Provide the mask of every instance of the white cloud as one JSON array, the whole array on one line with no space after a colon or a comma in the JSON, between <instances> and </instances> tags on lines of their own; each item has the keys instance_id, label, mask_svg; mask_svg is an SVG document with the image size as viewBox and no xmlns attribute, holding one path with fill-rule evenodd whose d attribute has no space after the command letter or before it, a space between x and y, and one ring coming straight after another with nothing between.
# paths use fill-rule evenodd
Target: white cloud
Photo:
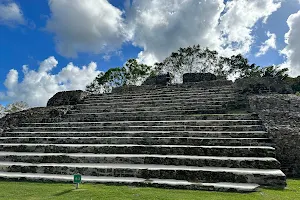
<instances>
[{"instance_id":1,"label":"white cloud","mask_svg":"<svg viewBox=\"0 0 300 200\"><path fill-rule=\"evenodd\" d=\"M111 4L106 0L73 0L71 4L69 0L49 0L49 4L51 11L51 16L47 23L46 29L51 32L54 33L57 51L62 55L67 56L75 56L81 52L94 53L96 54L105 53L104 59L109 59L109 52L116 50L125 42L129 41L133 44L144 49L139 55L139 60L152 64L156 61L161 61L171 53L181 47L197 44L217 50L223 54L228 56L239 53L245 54L249 52L254 42L253 30L258 21L262 20L265 24L271 14L281 7L281 0L230 0L225 3L221 0L134 0L125 2L125 11L122 11Z\"/></svg>"},{"instance_id":2,"label":"white cloud","mask_svg":"<svg viewBox=\"0 0 300 200\"><path fill-rule=\"evenodd\" d=\"M280 7L281 3L275 0L236 0L228 1L225 5L223 0L214 0L210 1L202 0L187 0L183 1L177 0L169 0L165 1L155 0L150 1L146 0L134 0L132 5L126 12L127 20L133 34L132 40L134 44L144 49L139 55L139 59L148 61L148 64L161 60L168 56L171 52L176 50L180 47L185 47L191 45L198 44L218 51L222 54L228 56L239 53L245 54L249 52L254 41L254 37L252 31L259 20L267 22L268 17Z\"/></svg>"},{"instance_id":3,"label":"white cloud","mask_svg":"<svg viewBox=\"0 0 300 200\"><path fill-rule=\"evenodd\" d=\"M268 39L264 42L263 43L260 47L259 52L254 56L259 57L266 54L266 52L270 49L276 49L276 34L272 33L271 33L268 31L267 33Z\"/></svg>"},{"instance_id":4,"label":"white cloud","mask_svg":"<svg viewBox=\"0 0 300 200\"><path fill-rule=\"evenodd\" d=\"M154 64L154 63L158 61L158 59L154 56L156 55L147 52L141 51L138 55L137 61L139 62L137 63L142 63L150 66Z\"/></svg>"},{"instance_id":5,"label":"white cloud","mask_svg":"<svg viewBox=\"0 0 300 200\"><path fill-rule=\"evenodd\" d=\"M101 72L97 70L97 63L91 62L88 66L78 67L71 63L70 63L65 67L57 74L51 74L52 69L57 66L58 62L54 57L50 57L42 62L41 63L39 68L37 71L33 70L29 70L25 64L23 67L24 79L20 82L18 81L19 75L18 70L11 69L7 76L5 83L7 90L5 93L1 93L0 98L6 101L23 101L27 102L31 106L45 106L48 100L56 93L60 91L73 90L84 90L86 85L92 82L96 76Z\"/></svg>"},{"instance_id":6,"label":"white cloud","mask_svg":"<svg viewBox=\"0 0 300 200\"><path fill-rule=\"evenodd\" d=\"M199 1L189 0L182 1L180 0L164 0L166 1L156 0L151 1L145 0L136 0L132 2L132 6L126 11L127 20L133 34L133 44L141 47L145 50L139 54L141 60L152 61L160 61L167 57L171 52L176 50L180 47L185 47L190 45L199 44L213 48L217 48L220 44L218 31L216 29L220 15L224 8L223 0L206 1L204 0Z\"/></svg>"},{"instance_id":7,"label":"white cloud","mask_svg":"<svg viewBox=\"0 0 300 200\"><path fill-rule=\"evenodd\" d=\"M21 25L26 23L25 22L22 11L18 5L10 0L0 0L0 25L15 26L21 24Z\"/></svg>"},{"instance_id":8,"label":"white cloud","mask_svg":"<svg viewBox=\"0 0 300 200\"><path fill-rule=\"evenodd\" d=\"M50 71L57 66L58 62L52 55L51 57L50 57L42 62L40 63L39 72L42 73L44 72L45 73ZM28 70L27 66L23 66L23 72L25 72L25 74Z\"/></svg>"},{"instance_id":9,"label":"white cloud","mask_svg":"<svg viewBox=\"0 0 300 200\"><path fill-rule=\"evenodd\" d=\"M226 3L225 13L220 19L220 24L219 28L222 33L223 39L222 43L226 50L233 51L240 53L245 54L249 52L254 41L253 34L253 30L257 22L261 20L266 23L270 15L274 12L281 7L281 3L275 0L233 0Z\"/></svg>"},{"instance_id":10,"label":"white cloud","mask_svg":"<svg viewBox=\"0 0 300 200\"><path fill-rule=\"evenodd\" d=\"M51 11L51 16L47 23L46 29L54 34L57 51L62 55L69 57L76 57L78 53L83 52L94 53L96 54L108 52L120 47L127 38L121 11L112 5L106 0L49 0L49 4Z\"/></svg>"},{"instance_id":11,"label":"white cloud","mask_svg":"<svg viewBox=\"0 0 300 200\"><path fill-rule=\"evenodd\" d=\"M299 38L300 32L300 11L289 16L287 22L289 29L289 30L285 35L285 43L288 45L280 52L284 54L285 54L287 59L286 62L281 66L286 67L290 68L290 75L293 76L299 76L300 74L300 42Z\"/></svg>"}]
</instances>

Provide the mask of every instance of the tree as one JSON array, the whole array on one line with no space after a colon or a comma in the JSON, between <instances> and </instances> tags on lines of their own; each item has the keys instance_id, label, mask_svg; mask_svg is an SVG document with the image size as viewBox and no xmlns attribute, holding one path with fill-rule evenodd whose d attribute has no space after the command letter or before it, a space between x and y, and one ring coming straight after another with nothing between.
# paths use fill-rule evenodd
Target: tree
<instances>
[{"instance_id":1,"label":"tree","mask_svg":"<svg viewBox=\"0 0 300 200\"><path fill-rule=\"evenodd\" d=\"M28 109L29 107L27 103L22 101L18 102L16 102L9 104L5 107L2 105L0 105L0 118L1 118L8 114L17 112Z\"/></svg>"},{"instance_id":2,"label":"tree","mask_svg":"<svg viewBox=\"0 0 300 200\"><path fill-rule=\"evenodd\" d=\"M87 91L93 93L105 93L110 92L112 88L117 87L128 85L137 85L142 83L142 81L150 75L154 73L152 67L144 64L140 64L135 60L137 59L129 59L125 64L123 67L110 68L107 72L103 73L100 73L91 84L89 84L86 88Z\"/></svg>"},{"instance_id":3,"label":"tree","mask_svg":"<svg viewBox=\"0 0 300 200\"><path fill-rule=\"evenodd\" d=\"M0 118L4 117L6 115L5 108L3 105L0 105Z\"/></svg>"},{"instance_id":4,"label":"tree","mask_svg":"<svg viewBox=\"0 0 300 200\"><path fill-rule=\"evenodd\" d=\"M262 68L262 77L271 77L278 78L282 80L285 80L288 76L287 71L288 73L288 68L283 68L283 69L277 66L267 66L269 67Z\"/></svg>"},{"instance_id":5,"label":"tree","mask_svg":"<svg viewBox=\"0 0 300 200\"><path fill-rule=\"evenodd\" d=\"M156 63L155 66L156 70L162 73L170 72L181 79L184 73L212 73L218 76L227 76L236 73L240 73L244 70L249 68L248 60L241 55L241 54L233 56L231 58L220 56L217 51L213 51L207 48L203 48L199 45L195 45L191 47L181 48L177 52L172 52L170 56L160 63Z\"/></svg>"},{"instance_id":6,"label":"tree","mask_svg":"<svg viewBox=\"0 0 300 200\"><path fill-rule=\"evenodd\" d=\"M253 77L276 77L284 80L287 76L286 73L288 69L281 69L277 67L271 66L263 68L254 64L249 64L249 61L240 54L229 57L220 56L217 51L213 51L207 48L203 48L199 45L195 45L182 48L180 48L176 51L171 53L170 56L165 59L161 62L157 63L153 67L138 63L135 59L129 59L123 67L110 68L106 73L100 73L92 83L86 87L88 92L95 93L99 93L110 92L112 88L127 85L139 85L146 78L151 75L171 73L172 77L174 77L173 82L182 83L183 73L212 73L217 76L226 77L242 78Z\"/></svg>"},{"instance_id":7,"label":"tree","mask_svg":"<svg viewBox=\"0 0 300 200\"><path fill-rule=\"evenodd\" d=\"M254 64L253 64L246 67L242 67L244 68L240 69L241 75L240 73L240 78L260 77L268 77L277 78L281 80L285 80L288 76L287 71L288 73L288 68L281 68L278 66L271 66L263 67L257 66Z\"/></svg>"},{"instance_id":8,"label":"tree","mask_svg":"<svg viewBox=\"0 0 300 200\"><path fill-rule=\"evenodd\" d=\"M300 76L294 78L290 77L285 78L285 81L290 85L291 85L292 88L294 92L299 94L300 90Z\"/></svg>"},{"instance_id":9,"label":"tree","mask_svg":"<svg viewBox=\"0 0 300 200\"><path fill-rule=\"evenodd\" d=\"M87 91L94 94L101 93L106 93L110 92L110 87L106 84L100 85L98 81L104 74L102 71L93 81L93 82L86 86L86 91Z\"/></svg>"},{"instance_id":10,"label":"tree","mask_svg":"<svg viewBox=\"0 0 300 200\"><path fill-rule=\"evenodd\" d=\"M156 72L151 68L153 67L143 64L139 64L136 59L130 59L126 62L125 67L123 67L125 79L125 84L123 85L137 85L142 83L148 76L156 74Z\"/></svg>"},{"instance_id":11,"label":"tree","mask_svg":"<svg viewBox=\"0 0 300 200\"><path fill-rule=\"evenodd\" d=\"M5 109L7 111L5 112L12 113L17 112L28 109L29 107L29 105L25 102L21 101L19 102L15 102L7 105Z\"/></svg>"},{"instance_id":12,"label":"tree","mask_svg":"<svg viewBox=\"0 0 300 200\"><path fill-rule=\"evenodd\" d=\"M229 57L220 56L217 51L213 51L206 48L204 49L199 46L201 45L195 45L191 47L181 48L178 51L174 52L161 63L156 63L155 66L156 70L163 73L170 72L181 78L184 73L207 73L207 72L215 74L217 76L227 76L227 77L231 75L237 78L258 77L274 77L282 79L286 79L288 68L282 69L275 66L261 67L254 64L250 64L247 58L245 58L240 54Z\"/></svg>"}]
</instances>

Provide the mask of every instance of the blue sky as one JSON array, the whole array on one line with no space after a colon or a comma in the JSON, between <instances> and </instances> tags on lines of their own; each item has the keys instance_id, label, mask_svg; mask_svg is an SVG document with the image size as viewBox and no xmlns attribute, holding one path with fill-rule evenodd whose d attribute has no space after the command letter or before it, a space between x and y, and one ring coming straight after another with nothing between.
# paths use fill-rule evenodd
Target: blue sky
<instances>
[{"instance_id":1,"label":"blue sky","mask_svg":"<svg viewBox=\"0 0 300 200\"><path fill-rule=\"evenodd\" d=\"M28 20L30 24L25 26L16 27L0 26L0 35L1 33L0 42L0 78L1 82L0 87L0 91L6 90L3 84L7 74L11 68L18 70L22 70L22 66L25 64L30 66L30 68L37 68L40 62L50 56L54 56L59 62L59 67L54 69L53 73L60 71L60 68L66 66L69 62L73 62L80 66L85 65L92 61L97 62L100 67L101 65L101 70L106 70L110 68L122 65L127 59L133 57L134 59L141 50L142 49L129 44L124 44L120 50L122 51L122 56L113 56L109 61L103 60L103 54L99 54L97 55L89 53L82 53L76 58L70 58L62 56L55 51L55 45L52 34L44 30L47 19L51 15L47 0L31 0L27 1L21 0L17 0L16 3L22 8L23 14ZM117 0L112 0L111 3L116 6L122 9L124 8L124 2Z\"/></svg>"},{"instance_id":2,"label":"blue sky","mask_svg":"<svg viewBox=\"0 0 300 200\"><path fill-rule=\"evenodd\" d=\"M51 56L55 57L54 64L50 65L51 70L46 72L47 80L55 76L72 61L72 70L79 70L78 74L86 75L81 70L83 65L88 66L93 61L98 65L94 72L105 71L110 68L123 65L128 58L137 58L142 62L150 64L165 57L171 52L184 45L198 44L222 51L221 43L231 44L236 42L240 44L240 48L232 48L224 50L224 54L229 55L240 53L244 54L250 61L262 66L286 64L290 62L288 57L280 55L279 51L287 47L284 36L292 28L287 25L288 18L299 11L300 3L296 0L276 1L276 0L232 1L203 3L203 12L200 6L196 8L190 0L184 5L176 6L180 1L168 0L163 4L158 1L133 1L131 7L125 6L128 1L116 0L73 0L52 0L52 2L45 0L0 0L1 9L7 9L9 5L15 4L18 8L14 17L8 18L4 11L0 16L0 103L5 104L15 101L25 100L32 106L44 105L47 98L62 89L73 89L79 85L79 89L83 89L85 83L93 78L84 78L80 83L64 74L55 78L61 80L50 89L41 88L40 93L33 93L23 88L34 84L29 81L22 83L24 76L22 72L23 65L28 65L29 71L38 71L40 64ZM260 57L255 56L265 41L269 39L267 32L276 35L275 48L271 47ZM4 83L11 69L16 69L8 76L13 80L13 74L17 74L18 82L13 86L7 88ZM230 41L218 40L222 37L216 32L221 28L231 37ZM198 19L204 22L199 24L193 21L194 16L189 16L188 12L199 13ZM219 15L221 24L212 26L214 17ZM70 43L75 49L72 56L64 47L70 47ZM239 16L238 11L249 12L245 17ZM171 15L166 15L169 10L175 13L174 20ZM87 7L81 2L87 2L95 7ZM64 18L70 14L72 17L65 23ZM87 23L79 21L81 18L92 21ZM222 15L217 6L221 7L226 14ZM70 33L64 26L69 26L74 32ZM30 96L43 99L36 102ZM290 44L291 53L295 53L294 47ZM85 39L80 38L86 31L87 35ZM90 13L97 13L89 16L88 8L92 9ZM235 24L226 23L234 19ZM39 87L44 87L43 84L35 83ZM109 52L109 59L103 58ZM208 32L211 38L204 37ZM108 23L115 24L115 27L106 24ZM103 44L108 50L102 49ZM28 79L35 76L28 75ZM209 13L206 9L212 9ZM52 22L52 26L46 25ZM59 63L55 66L55 60ZM267 18L266 23L262 21ZM169 4L166 8L164 4ZM97 31L92 31L96 27Z\"/></svg>"}]
</instances>

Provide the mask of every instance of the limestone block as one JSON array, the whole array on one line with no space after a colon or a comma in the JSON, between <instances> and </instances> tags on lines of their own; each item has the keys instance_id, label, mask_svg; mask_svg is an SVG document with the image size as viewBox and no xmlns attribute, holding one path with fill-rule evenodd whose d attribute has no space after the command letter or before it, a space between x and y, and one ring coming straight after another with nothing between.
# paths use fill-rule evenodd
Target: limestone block
<instances>
[{"instance_id":1,"label":"limestone block","mask_svg":"<svg viewBox=\"0 0 300 200\"><path fill-rule=\"evenodd\" d=\"M14 113L9 114L4 117L0 119L0 128L5 129L3 130L18 126L19 124L23 123L38 122L42 122L51 118L55 118L60 119L68 113L72 108L72 106L61 106L57 107L38 107Z\"/></svg>"},{"instance_id":2,"label":"limestone block","mask_svg":"<svg viewBox=\"0 0 300 200\"><path fill-rule=\"evenodd\" d=\"M187 73L183 75L183 83L193 82L210 81L217 80L217 79L216 75L215 75L211 73Z\"/></svg>"},{"instance_id":3,"label":"limestone block","mask_svg":"<svg viewBox=\"0 0 300 200\"><path fill-rule=\"evenodd\" d=\"M246 94L259 94L268 93L272 92L282 94L288 94L293 93L293 91L290 85L289 85L283 81L277 78L269 77L253 77L251 78L247 78L239 79L235 81L235 86L241 93Z\"/></svg>"},{"instance_id":4,"label":"limestone block","mask_svg":"<svg viewBox=\"0 0 300 200\"><path fill-rule=\"evenodd\" d=\"M76 90L74 91L65 91L56 93L52 98L48 101L47 106L53 106L70 105L75 105L83 101L83 100L87 95L88 97L88 93L80 90Z\"/></svg>"},{"instance_id":5,"label":"limestone block","mask_svg":"<svg viewBox=\"0 0 300 200\"><path fill-rule=\"evenodd\" d=\"M249 101L251 109L257 113L258 113L263 122L267 129L270 137L275 144L276 152L276 157L281 163L283 172L290 177L300 177L300 111L300 97L294 95L272 94L267 95L254 95L249 97Z\"/></svg>"},{"instance_id":6,"label":"limestone block","mask_svg":"<svg viewBox=\"0 0 300 200\"><path fill-rule=\"evenodd\" d=\"M166 74L161 74L163 75L152 76L148 77L144 83L142 84L145 85L168 85L166 84L170 81L170 77Z\"/></svg>"}]
</instances>

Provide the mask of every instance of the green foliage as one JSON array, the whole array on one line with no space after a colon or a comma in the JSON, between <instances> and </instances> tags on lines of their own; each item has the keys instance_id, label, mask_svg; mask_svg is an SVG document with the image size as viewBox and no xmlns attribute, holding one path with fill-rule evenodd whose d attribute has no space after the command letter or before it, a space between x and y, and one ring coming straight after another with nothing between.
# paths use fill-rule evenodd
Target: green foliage
<instances>
[{"instance_id":1,"label":"green foliage","mask_svg":"<svg viewBox=\"0 0 300 200\"><path fill-rule=\"evenodd\" d=\"M150 75L156 74L155 73L152 69L152 67L144 64L140 64L135 60L137 59L130 59L126 62L125 67L121 68L124 70L125 81L126 81L124 85L135 85L144 78Z\"/></svg>"},{"instance_id":2,"label":"green foliage","mask_svg":"<svg viewBox=\"0 0 300 200\"><path fill-rule=\"evenodd\" d=\"M26 102L20 101L21 102L16 102L9 104L5 107L1 105L0 106L0 118L5 116L6 114L13 113L28 109L29 107L29 106Z\"/></svg>"},{"instance_id":3,"label":"green foliage","mask_svg":"<svg viewBox=\"0 0 300 200\"><path fill-rule=\"evenodd\" d=\"M281 69L277 66L271 66L263 68L262 69L262 73L263 71L262 77L271 77L275 78L275 77L280 79L283 80L287 78L288 77L287 72L288 72L288 68L285 68Z\"/></svg>"},{"instance_id":4,"label":"green foliage","mask_svg":"<svg viewBox=\"0 0 300 200\"><path fill-rule=\"evenodd\" d=\"M179 74L190 73L207 73L207 72L215 74L217 76L227 76L233 74L241 74L241 76L252 76L256 74L260 67L254 64L250 65L247 59L240 54L232 56L230 58L219 55L217 51L212 51L207 48L203 48L199 45L195 45L191 47L181 48L176 52L174 52L161 63L156 63L155 66L157 71L170 72L174 74L181 73Z\"/></svg>"},{"instance_id":5,"label":"green foliage","mask_svg":"<svg viewBox=\"0 0 300 200\"><path fill-rule=\"evenodd\" d=\"M120 86L124 85L125 81L124 68L121 68L117 67L115 68L110 68L107 72L96 77L96 81L101 85L108 84L112 86Z\"/></svg>"},{"instance_id":6,"label":"green foliage","mask_svg":"<svg viewBox=\"0 0 300 200\"><path fill-rule=\"evenodd\" d=\"M110 68L107 72L99 74L91 84L87 86L87 90L94 93L95 91L108 92L114 87L118 87L128 85L135 85L141 82L149 76L160 74L164 74L168 72L173 76L175 76L182 78L184 73L212 73L219 77L227 77L231 75L237 78L264 77L272 77L284 80L288 78L287 73L288 69L281 69L276 66L261 67L254 64L249 64L249 61L240 54L229 57L220 56L217 51L212 51L207 48L203 48L199 45L195 45L184 48L180 48L176 51L171 53L166 59L159 63L155 63L154 68L143 64L139 64L135 59L129 59L123 67ZM299 87L300 92L300 84L295 84L295 87Z\"/></svg>"},{"instance_id":7,"label":"green foliage","mask_svg":"<svg viewBox=\"0 0 300 200\"><path fill-rule=\"evenodd\" d=\"M87 91L94 93L97 92L97 93L108 92L113 88L128 85L135 85L142 81L143 81L143 79L155 73L152 69L152 67L144 64L140 64L135 60L137 59L129 59L123 67L110 68L107 72L103 73L100 73L91 84L86 87Z\"/></svg>"},{"instance_id":8,"label":"green foliage","mask_svg":"<svg viewBox=\"0 0 300 200\"><path fill-rule=\"evenodd\" d=\"M288 75L287 74L288 70L289 69L285 68L282 69L277 66L271 66L263 67L257 66L254 64L253 64L248 67L243 68L241 71L241 78L260 77L268 77L277 78L281 80L283 80L287 79Z\"/></svg>"},{"instance_id":9,"label":"green foliage","mask_svg":"<svg viewBox=\"0 0 300 200\"><path fill-rule=\"evenodd\" d=\"M218 76L223 76L228 74L227 63L229 59L218 55L218 51L212 51L207 48L203 49L200 45L195 45L191 47L181 48L177 52L172 52L170 56L166 58L163 62L155 64L156 70L162 72L170 72L173 74L181 73L179 74L196 72L199 73L204 73L208 72L213 73Z\"/></svg>"},{"instance_id":10,"label":"green foliage","mask_svg":"<svg viewBox=\"0 0 300 200\"><path fill-rule=\"evenodd\" d=\"M259 76L260 72L259 73L260 67L253 64L250 65L248 59L243 57L241 54L237 54L239 55L234 55L229 58L225 58L226 62L227 63L228 63L230 69L229 70L229 74L232 73L236 73L241 77L243 78L248 77L254 77Z\"/></svg>"},{"instance_id":11,"label":"green foliage","mask_svg":"<svg viewBox=\"0 0 300 200\"><path fill-rule=\"evenodd\" d=\"M241 54L231 56L230 58L226 57L220 56L217 51L213 51L206 48L204 49L199 46L201 45L195 45L191 47L181 48L177 52L172 52L170 56L166 58L163 62L155 64L156 70L159 71L170 72L175 74L178 73L192 73L190 72L204 73L209 72L214 74L217 76L226 76L234 74L240 78L259 77L272 77L282 79L282 80L287 78L287 68L281 69L276 66L261 67L254 64L249 64L248 58L244 58Z\"/></svg>"},{"instance_id":12,"label":"green foliage","mask_svg":"<svg viewBox=\"0 0 300 200\"><path fill-rule=\"evenodd\" d=\"M300 76L299 76L295 78L289 77L288 76L285 80L291 87L295 93L298 92L300 92Z\"/></svg>"}]
</instances>

